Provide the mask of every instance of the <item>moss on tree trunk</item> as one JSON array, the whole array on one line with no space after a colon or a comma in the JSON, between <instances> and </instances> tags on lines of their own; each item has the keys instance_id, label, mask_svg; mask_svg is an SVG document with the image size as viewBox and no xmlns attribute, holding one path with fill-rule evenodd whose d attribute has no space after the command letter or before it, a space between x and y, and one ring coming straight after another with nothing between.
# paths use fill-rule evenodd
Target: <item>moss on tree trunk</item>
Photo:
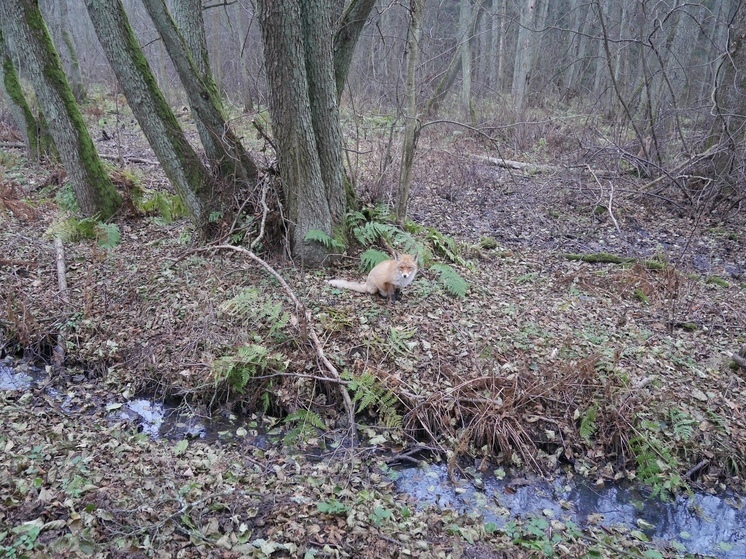
<instances>
[{"instance_id":1,"label":"moss on tree trunk","mask_svg":"<svg viewBox=\"0 0 746 559\"><path fill-rule=\"evenodd\" d=\"M191 217L202 233L208 233L212 211L221 211L219 206L213 208L214 195L213 181L186 138L156 82L149 65L132 30L120 0L86 0L86 6L95 30L107 58L113 69L137 120L170 181L178 193Z\"/></svg>"},{"instance_id":2,"label":"moss on tree trunk","mask_svg":"<svg viewBox=\"0 0 746 559\"><path fill-rule=\"evenodd\" d=\"M61 66L60 61L35 0L0 1L0 25L5 36L12 48L23 53L26 72L35 89L38 101L46 120L82 212L86 215L96 215L103 219L111 217L121 205L121 199L99 158Z\"/></svg>"}]
</instances>

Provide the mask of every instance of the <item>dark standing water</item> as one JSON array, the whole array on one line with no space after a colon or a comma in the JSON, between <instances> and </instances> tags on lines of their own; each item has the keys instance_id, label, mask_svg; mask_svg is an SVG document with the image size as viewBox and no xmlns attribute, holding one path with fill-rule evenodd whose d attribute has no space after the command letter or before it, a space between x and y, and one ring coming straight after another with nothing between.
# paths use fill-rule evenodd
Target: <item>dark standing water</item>
<instances>
[{"instance_id":1,"label":"dark standing water","mask_svg":"<svg viewBox=\"0 0 746 559\"><path fill-rule=\"evenodd\" d=\"M397 490L416 499L420 505L456 510L465 514L476 514L501 528L512 519L539 516L564 522L572 521L581 527L593 523L609 527L620 526L644 532L650 538L695 553L731 559L746 558L746 510L743 497L732 495L712 495L701 493L669 503L647 498L635 487L615 486L595 487L583 481L557 479L550 483L538 478L528 478L518 483L514 480L485 475L478 484L466 481L459 485L452 484L445 465L429 464L419 468L409 468L395 472ZM152 438L165 437L171 439L190 437L211 440L227 429L236 429L236 424L196 418L176 408L144 398L135 398L124 401L108 403L106 407L114 421L132 421ZM46 376L43 370L6 359L0 362L0 391L27 391ZM49 389L50 395L59 399L61 409L67 411L66 396ZM268 442L259 434L254 444L262 446Z\"/></svg>"}]
</instances>

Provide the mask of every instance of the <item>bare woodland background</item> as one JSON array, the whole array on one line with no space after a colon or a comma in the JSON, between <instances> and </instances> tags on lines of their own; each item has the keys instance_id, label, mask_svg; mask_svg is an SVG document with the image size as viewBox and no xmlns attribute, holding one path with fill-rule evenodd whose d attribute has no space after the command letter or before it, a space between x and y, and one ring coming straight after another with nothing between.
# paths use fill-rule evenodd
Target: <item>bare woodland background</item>
<instances>
[{"instance_id":1,"label":"bare woodland background","mask_svg":"<svg viewBox=\"0 0 746 559\"><path fill-rule=\"evenodd\" d=\"M743 86L745 12L740 0L686 2L545 0L376 1L356 49L340 105L346 132L347 172L355 184L386 186L384 176L392 167L391 145L380 148L380 177L356 177L349 156L361 147L355 142L385 131L396 139L416 115L415 139L425 126L458 122L484 140L484 147L507 159L542 159L634 173L648 180L645 192L677 199L704 211L738 211L744 200L743 157L746 102ZM269 105L262 38L257 5L251 1L216 2L202 2L210 64L220 95L228 107L243 110L248 117L231 116L234 128L247 131L249 118ZM78 98L98 88L120 91L91 25L84 1L43 0L39 3ZM140 1L123 1L131 24L170 105L187 105L186 96L159 34ZM361 1L330 0L306 5L330 6L339 15ZM175 3L171 7L176 19L180 10L199 9L200 2ZM414 108L407 104L407 83L414 83ZM413 82L406 79L408 59L416 62ZM417 59L408 54L407 41L414 35ZM416 32L414 15L421 4L424 8ZM16 54L16 66L23 76L23 56ZM384 197L386 192L372 192L373 197Z\"/></svg>"}]
</instances>

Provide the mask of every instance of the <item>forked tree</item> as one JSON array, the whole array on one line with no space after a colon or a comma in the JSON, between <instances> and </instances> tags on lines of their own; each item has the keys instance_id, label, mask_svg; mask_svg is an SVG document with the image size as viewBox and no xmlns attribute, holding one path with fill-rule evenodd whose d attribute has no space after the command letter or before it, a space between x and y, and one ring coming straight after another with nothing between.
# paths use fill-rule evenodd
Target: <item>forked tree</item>
<instances>
[{"instance_id":1,"label":"forked tree","mask_svg":"<svg viewBox=\"0 0 746 559\"><path fill-rule=\"evenodd\" d=\"M338 106L338 92L345 80L351 54L364 21L373 6L372 2L352 0L342 14L334 13L340 3L329 0L259 0L258 4L267 78L270 95L270 110L273 130L279 152L278 157L289 224L290 244L293 255L306 265L320 265L327 255L327 249L322 244L305 241L310 230L320 230L328 234L343 220L346 202L341 153L342 138ZM336 31L332 27L332 21L338 21Z\"/></svg>"}]
</instances>

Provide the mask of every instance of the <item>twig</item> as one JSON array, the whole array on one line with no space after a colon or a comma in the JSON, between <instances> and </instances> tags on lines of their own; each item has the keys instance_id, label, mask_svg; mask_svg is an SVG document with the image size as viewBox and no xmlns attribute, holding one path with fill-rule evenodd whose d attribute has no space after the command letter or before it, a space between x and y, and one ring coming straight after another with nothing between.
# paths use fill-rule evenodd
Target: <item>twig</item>
<instances>
[{"instance_id":1,"label":"twig","mask_svg":"<svg viewBox=\"0 0 746 559\"><path fill-rule=\"evenodd\" d=\"M269 213L269 209L266 203L266 195L268 187L269 181L269 177L266 175L263 181L261 199L261 204L263 209L259 232L257 236L250 245L250 249L253 250L263 237L264 235L266 220Z\"/></svg>"},{"instance_id":2,"label":"twig","mask_svg":"<svg viewBox=\"0 0 746 559\"><path fill-rule=\"evenodd\" d=\"M271 146L275 153L279 153L277 147L273 141L266 132L261 124L254 119L251 120L252 124L257 130L264 140Z\"/></svg>"},{"instance_id":3,"label":"twig","mask_svg":"<svg viewBox=\"0 0 746 559\"><path fill-rule=\"evenodd\" d=\"M616 218L615 218L612 207L614 190L613 182L609 181L610 187L609 201L607 207L608 212L613 222L618 233L621 235L622 233ZM603 188L594 170L590 166L586 166L587 169L591 174L596 182L599 186L603 193Z\"/></svg>"},{"instance_id":4,"label":"twig","mask_svg":"<svg viewBox=\"0 0 746 559\"><path fill-rule=\"evenodd\" d=\"M692 480L693 476L696 474L710 463L710 461L706 459L701 461L685 473L685 478Z\"/></svg>"}]
</instances>

